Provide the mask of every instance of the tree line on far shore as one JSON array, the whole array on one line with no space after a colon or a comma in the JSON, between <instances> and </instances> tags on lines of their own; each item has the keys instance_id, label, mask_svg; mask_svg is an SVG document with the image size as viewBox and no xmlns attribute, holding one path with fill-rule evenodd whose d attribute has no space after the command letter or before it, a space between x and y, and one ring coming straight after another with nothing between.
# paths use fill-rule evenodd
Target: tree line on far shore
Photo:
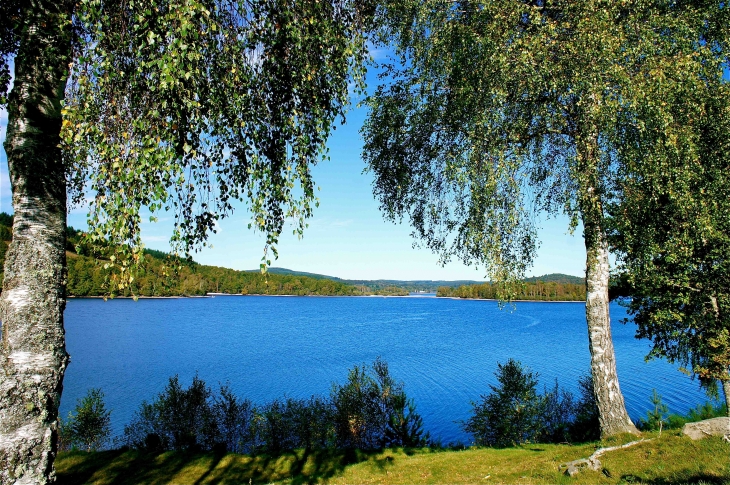
<instances>
[{"instance_id":1,"label":"tree line on far shore","mask_svg":"<svg viewBox=\"0 0 730 485\"><path fill-rule=\"evenodd\" d=\"M537 282L525 282L520 284L514 293L513 300L560 301L585 301L586 289L585 284L535 281ZM450 297L474 299L500 299L500 289L496 284L484 283L477 285L464 285L457 287L442 286L437 289L437 297Z\"/></svg>"}]
</instances>

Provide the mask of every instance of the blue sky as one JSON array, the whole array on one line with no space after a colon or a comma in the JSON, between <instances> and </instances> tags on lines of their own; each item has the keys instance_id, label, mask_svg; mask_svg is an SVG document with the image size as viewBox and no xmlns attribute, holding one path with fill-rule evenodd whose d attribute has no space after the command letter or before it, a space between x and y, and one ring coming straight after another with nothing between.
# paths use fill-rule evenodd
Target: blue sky
<instances>
[{"instance_id":1,"label":"blue sky","mask_svg":"<svg viewBox=\"0 0 730 485\"><path fill-rule=\"evenodd\" d=\"M366 114L366 109L353 106L347 118L347 124L338 127L328 142L331 161L321 162L313 169L315 183L321 188L317 194L320 202L301 241L292 235L291 228L285 229L279 244L279 259L271 263L275 266L351 279L418 279L451 280L461 279L480 280L484 278L484 270L453 261L443 267L438 264L438 256L425 249L414 249L409 226L384 221L371 192L372 174L362 174L365 166L360 156L362 143L359 132ZM247 229L250 217L242 206L233 216L220 221L218 233L211 238L212 248L205 248L193 257L200 263L239 269L257 269L262 256L265 239L259 234ZM540 275L557 272L583 276L585 267L585 252L580 226L573 235L568 235L568 220L561 216L542 220L540 234L541 246L534 266L527 274ZM147 248L168 250L172 218L161 214L158 223L144 223L143 240ZM0 149L0 211L12 212L6 153ZM69 213L68 224L76 228L86 228L86 215L84 209L74 209ZM0 142L4 142L8 113L0 110ZM369 85L375 86L374 76L369 76Z\"/></svg>"}]
</instances>

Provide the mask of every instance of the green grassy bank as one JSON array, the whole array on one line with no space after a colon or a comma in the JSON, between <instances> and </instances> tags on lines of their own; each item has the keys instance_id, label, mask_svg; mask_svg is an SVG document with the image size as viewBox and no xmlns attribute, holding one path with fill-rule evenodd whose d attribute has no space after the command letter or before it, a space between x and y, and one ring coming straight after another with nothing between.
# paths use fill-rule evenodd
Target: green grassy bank
<instances>
[{"instance_id":1,"label":"green grassy bank","mask_svg":"<svg viewBox=\"0 0 730 485\"><path fill-rule=\"evenodd\" d=\"M56 463L59 485L84 484L193 484L302 483L355 484L375 483L390 484L407 484L460 483L481 484L513 483L526 484L577 483L647 483L658 484L683 483L730 484L730 445L717 437L694 442L677 431L665 431L660 438L656 433L645 433L643 437L655 439L625 449L609 452L601 457L602 471L583 470L578 476L571 478L560 473L557 468L561 463L588 456L600 447L611 446L634 440L630 435L604 442L579 445L528 445L505 449L470 448L463 450L388 450L372 453L333 450L309 452L301 451L274 456L251 457L239 455L190 454L169 452L158 455L147 455L133 451L111 451L94 453L74 452L61 453Z\"/></svg>"}]
</instances>

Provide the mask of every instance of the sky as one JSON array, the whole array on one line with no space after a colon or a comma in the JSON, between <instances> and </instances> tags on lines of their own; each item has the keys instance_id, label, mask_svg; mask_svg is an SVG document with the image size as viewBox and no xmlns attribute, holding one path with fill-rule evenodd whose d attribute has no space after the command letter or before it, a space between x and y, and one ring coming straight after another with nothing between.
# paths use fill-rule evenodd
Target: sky
<instances>
[{"instance_id":1,"label":"sky","mask_svg":"<svg viewBox=\"0 0 730 485\"><path fill-rule=\"evenodd\" d=\"M361 157L362 141L360 130L367 114L366 109L352 106L345 125L338 125L328 142L331 160L320 162L313 170L314 182L320 189L317 193L320 205L316 208L302 239L292 235L292 228L285 228L278 245L279 259L272 261L272 266L350 279L449 280L482 280L485 276L484 269L466 265L456 259L443 266L439 265L439 257L426 248L415 248L407 220L400 224L385 221L372 194L373 174L363 173L365 165ZM248 229L250 218L244 206L240 206L233 215L220 221L217 233L210 238L211 247L207 247L193 256L198 263L242 270L259 268L265 244L265 236ZM581 226L572 235L568 233L568 220L561 215L540 220L539 239L541 243L534 265L526 274L533 277L556 272L583 277L585 269L585 254ZM142 239L147 248L168 251L173 216L160 213L157 223L144 222L142 230ZM6 153L0 148L0 212L12 213L11 196ZM85 208L73 208L68 215L68 224L78 229L87 228ZM0 109L0 143L4 142L7 123L7 113ZM376 80L373 72L368 75L368 87L374 87Z\"/></svg>"}]
</instances>

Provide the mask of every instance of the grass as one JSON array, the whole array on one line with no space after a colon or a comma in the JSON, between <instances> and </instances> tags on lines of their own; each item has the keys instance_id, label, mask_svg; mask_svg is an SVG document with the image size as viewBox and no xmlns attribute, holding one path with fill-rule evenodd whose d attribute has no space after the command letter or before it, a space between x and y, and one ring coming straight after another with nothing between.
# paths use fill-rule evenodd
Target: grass
<instances>
[{"instance_id":1,"label":"grass","mask_svg":"<svg viewBox=\"0 0 730 485\"><path fill-rule=\"evenodd\" d=\"M170 453L148 455L133 451L79 452L61 453L56 463L59 485L94 484L100 485L135 484L188 484L192 485L215 484L277 483L290 484L319 483L333 484L489 484L508 483L521 484L646 483L655 484L696 483L730 485L730 445L717 437L694 442L677 431L665 431L660 438L656 433L645 433L643 437L655 439L632 447L607 453L601 457L602 471L584 470L573 479L558 472L558 466L564 462L587 457L599 447L620 444L636 439L630 435L618 437L605 442L576 445L526 445L507 449L468 448L464 450L388 450L370 453L334 450L307 452L302 450L277 456L258 456Z\"/></svg>"}]
</instances>

